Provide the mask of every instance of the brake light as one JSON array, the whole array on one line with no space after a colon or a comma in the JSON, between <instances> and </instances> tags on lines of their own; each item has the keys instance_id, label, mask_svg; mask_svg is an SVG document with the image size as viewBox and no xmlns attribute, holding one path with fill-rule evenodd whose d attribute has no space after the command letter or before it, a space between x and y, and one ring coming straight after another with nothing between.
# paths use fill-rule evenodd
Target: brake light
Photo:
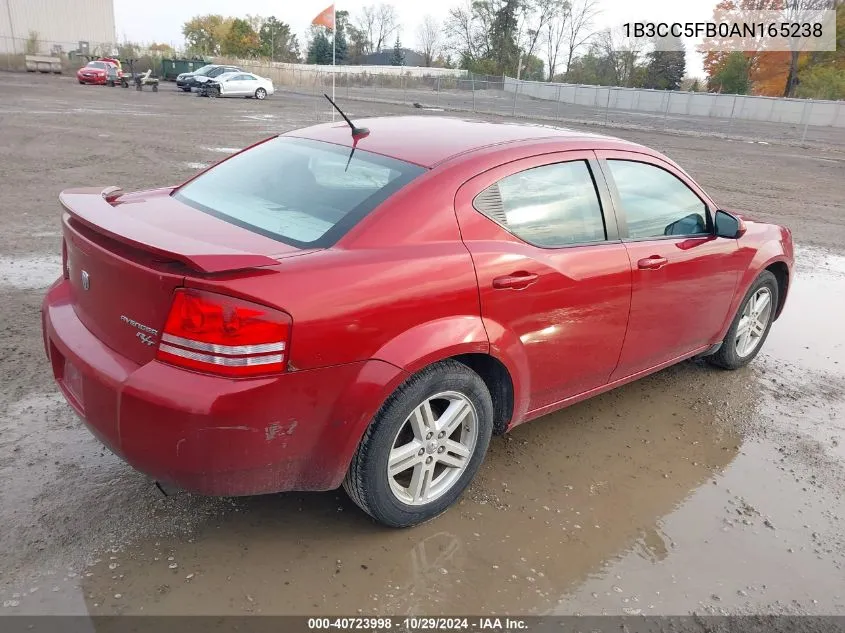
<instances>
[{"instance_id":1,"label":"brake light","mask_svg":"<svg viewBox=\"0 0 845 633\"><path fill-rule=\"evenodd\" d=\"M215 293L190 289L177 289L158 347L156 358L167 363L208 373L239 377L281 372L285 370L292 322L288 314L259 304Z\"/></svg>"}]
</instances>

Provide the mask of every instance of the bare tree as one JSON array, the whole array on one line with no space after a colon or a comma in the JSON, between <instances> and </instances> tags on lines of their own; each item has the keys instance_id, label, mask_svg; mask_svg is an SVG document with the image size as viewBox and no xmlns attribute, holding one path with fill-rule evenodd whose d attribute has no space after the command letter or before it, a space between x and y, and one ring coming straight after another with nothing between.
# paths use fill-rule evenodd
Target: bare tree
<instances>
[{"instance_id":1,"label":"bare tree","mask_svg":"<svg viewBox=\"0 0 845 633\"><path fill-rule=\"evenodd\" d=\"M612 30L606 29L597 34L596 43L603 59L607 62L612 85L630 87L633 83L635 71L638 62L645 51L647 41L640 38L626 37L621 27Z\"/></svg>"},{"instance_id":2,"label":"bare tree","mask_svg":"<svg viewBox=\"0 0 845 633\"><path fill-rule=\"evenodd\" d=\"M836 5L830 0L790 0L786 5L783 18L784 22L791 23L810 23L821 20L818 11L826 9L834 9ZM798 83L798 62L801 49L794 47L790 52L790 60L789 71L783 95L785 97L793 97ZM793 39L793 45L798 39ZM845 6L840 9L845 11Z\"/></svg>"},{"instance_id":3,"label":"bare tree","mask_svg":"<svg viewBox=\"0 0 845 633\"><path fill-rule=\"evenodd\" d=\"M487 12L481 11L478 4L472 0L464 0L463 4L451 8L444 24L444 31L450 48L460 56L476 59L486 56L490 52L489 31L486 24Z\"/></svg>"},{"instance_id":4,"label":"bare tree","mask_svg":"<svg viewBox=\"0 0 845 633\"><path fill-rule=\"evenodd\" d=\"M594 19L600 11L597 0L577 0L571 5L569 17L566 25L567 53L566 76L569 72L569 69L576 52L590 40L595 35L591 28Z\"/></svg>"},{"instance_id":5,"label":"bare tree","mask_svg":"<svg viewBox=\"0 0 845 633\"><path fill-rule=\"evenodd\" d=\"M440 48L441 27L438 21L432 15L426 15L417 30L417 37L419 46L424 58L425 66L430 67Z\"/></svg>"},{"instance_id":6,"label":"bare tree","mask_svg":"<svg viewBox=\"0 0 845 633\"><path fill-rule=\"evenodd\" d=\"M381 52L382 48L388 45L392 37L399 29L398 16L395 7L389 4L380 4L377 8L375 12L374 38L372 40L375 53Z\"/></svg>"},{"instance_id":7,"label":"bare tree","mask_svg":"<svg viewBox=\"0 0 845 633\"><path fill-rule=\"evenodd\" d=\"M365 40L362 53L364 54L381 52L385 48L390 45L391 39L399 30L398 13L393 5L383 3L378 5L368 5L363 7L355 19L355 27Z\"/></svg>"},{"instance_id":8,"label":"bare tree","mask_svg":"<svg viewBox=\"0 0 845 633\"><path fill-rule=\"evenodd\" d=\"M549 70L548 81L553 82L562 49L565 35L568 28L568 23L571 18L571 11L572 7L571 2L565 1L562 10L553 15L546 25L546 34L545 38L546 50L546 55L549 65Z\"/></svg>"},{"instance_id":9,"label":"bare tree","mask_svg":"<svg viewBox=\"0 0 845 633\"><path fill-rule=\"evenodd\" d=\"M372 6L364 6L361 11L356 17L355 21L357 30L362 34L361 50L361 54L365 55L373 52L373 41L376 19L376 8L373 4Z\"/></svg>"},{"instance_id":10,"label":"bare tree","mask_svg":"<svg viewBox=\"0 0 845 633\"><path fill-rule=\"evenodd\" d=\"M554 17L565 10L569 5L568 0L530 0L523 5L522 25L520 27L520 36L524 27L526 36L524 41L518 42L520 49L524 49L526 64L534 53L541 38L544 29Z\"/></svg>"}]
</instances>

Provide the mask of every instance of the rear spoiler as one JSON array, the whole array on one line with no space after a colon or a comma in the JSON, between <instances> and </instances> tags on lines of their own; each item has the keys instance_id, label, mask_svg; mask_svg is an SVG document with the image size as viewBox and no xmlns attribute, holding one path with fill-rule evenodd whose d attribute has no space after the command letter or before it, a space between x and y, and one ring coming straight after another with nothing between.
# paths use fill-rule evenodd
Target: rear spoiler
<instances>
[{"instance_id":1,"label":"rear spoiler","mask_svg":"<svg viewBox=\"0 0 845 633\"><path fill-rule=\"evenodd\" d=\"M112 186L105 188L98 187L70 189L61 192L58 199L65 210L72 218L94 231L126 245L180 262L197 271L205 273L217 273L276 265L279 261L269 256L231 249L221 245L212 244L184 235L168 232L123 213L113 203L121 195L121 188Z\"/></svg>"}]
</instances>

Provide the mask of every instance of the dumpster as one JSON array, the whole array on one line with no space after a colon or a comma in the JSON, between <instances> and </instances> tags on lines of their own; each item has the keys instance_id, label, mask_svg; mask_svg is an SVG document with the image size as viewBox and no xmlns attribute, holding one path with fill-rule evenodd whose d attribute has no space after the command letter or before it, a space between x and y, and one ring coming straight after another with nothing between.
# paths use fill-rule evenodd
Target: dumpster
<instances>
[{"instance_id":1,"label":"dumpster","mask_svg":"<svg viewBox=\"0 0 845 633\"><path fill-rule=\"evenodd\" d=\"M208 61L200 58L195 58L191 59L162 59L162 70L161 77L165 80L174 81L179 74L184 73L192 72L209 63Z\"/></svg>"}]
</instances>

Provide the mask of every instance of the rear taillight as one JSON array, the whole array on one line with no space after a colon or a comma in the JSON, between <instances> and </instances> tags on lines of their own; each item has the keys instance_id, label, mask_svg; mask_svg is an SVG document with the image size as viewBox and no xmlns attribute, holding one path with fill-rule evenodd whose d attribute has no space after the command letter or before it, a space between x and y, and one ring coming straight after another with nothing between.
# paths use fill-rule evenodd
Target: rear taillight
<instances>
[{"instance_id":1,"label":"rear taillight","mask_svg":"<svg viewBox=\"0 0 845 633\"><path fill-rule=\"evenodd\" d=\"M285 370L291 329L291 317L286 313L251 302L215 293L190 289L177 289L158 347L156 358L167 363L204 372L236 377L249 376L281 372Z\"/></svg>"}]
</instances>

